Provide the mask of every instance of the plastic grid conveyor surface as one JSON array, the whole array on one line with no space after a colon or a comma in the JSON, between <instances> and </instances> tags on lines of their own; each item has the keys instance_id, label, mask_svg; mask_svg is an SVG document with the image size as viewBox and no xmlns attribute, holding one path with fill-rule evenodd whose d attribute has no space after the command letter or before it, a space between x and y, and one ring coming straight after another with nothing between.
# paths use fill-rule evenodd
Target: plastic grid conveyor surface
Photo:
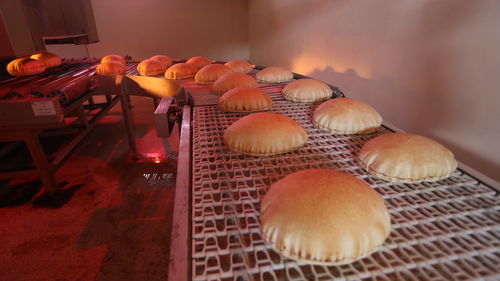
<instances>
[{"instance_id":1,"label":"plastic grid conveyor surface","mask_svg":"<svg viewBox=\"0 0 500 281\"><path fill-rule=\"evenodd\" d=\"M387 182L370 175L358 164L356 154L367 140L390 131L383 127L369 135L336 135L316 129L311 122L313 111L317 104L306 104L289 102L282 99L280 93L282 85L262 87L275 100L271 112L285 114L299 122L308 132L309 138L305 146L293 152L267 157L252 157L233 152L223 145L222 137L224 129L246 114L221 112L216 106L201 106L193 108L192 127L191 248L191 279L196 280L464 280L500 280L500 203L493 190L459 170L445 180L415 184L396 184ZM262 240L259 223L260 199L264 196L271 184L291 173L310 168L326 168L345 172L364 180L382 196L390 212L392 227L390 236L377 252L357 262L340 266L326 266L312 265L283 258Z\"/></svg>"}]
</instances>

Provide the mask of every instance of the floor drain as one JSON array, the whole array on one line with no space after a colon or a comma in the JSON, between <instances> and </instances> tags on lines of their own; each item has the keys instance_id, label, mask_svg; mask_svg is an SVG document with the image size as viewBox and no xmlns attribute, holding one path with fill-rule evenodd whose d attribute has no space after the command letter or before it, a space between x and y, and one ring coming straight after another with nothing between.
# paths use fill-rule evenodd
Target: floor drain
<instances>
[{"instance_id":1,"label":"floor drain","mask_svg":"<svg viewBox=\"0 0 500 281\"><path fill-rule=\"evenodd\" d=\"M143 176L146 180L148 185L161 188L171 188L175 186L175 174L173 173L143 173Z\"/></svg>"}]
</instances>

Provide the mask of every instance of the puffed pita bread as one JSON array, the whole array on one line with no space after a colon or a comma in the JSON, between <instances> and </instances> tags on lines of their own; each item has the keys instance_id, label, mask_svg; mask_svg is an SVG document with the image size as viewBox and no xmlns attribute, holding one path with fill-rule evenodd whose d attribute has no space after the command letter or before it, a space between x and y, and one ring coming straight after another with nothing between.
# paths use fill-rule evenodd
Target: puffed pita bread
<instances>
[{"instance_id":1,"label":"puffed pita bread","mask_svg":"<svg viewBox=\"0 0 500 281\"><path fill-rule=\"evenodd\" d=\"M239 87L230 90L220 97L218 104L219 109L226 112L248 112L263 111L272 108L272 101L270 97L258 88Z\"/></svg>"},{"instance_id":2,"label":"puffed pita bread","mask_svg":"<svg viewBox=\"0 0 500 281\"><path fill-rule=\"evenodd\" d=\"M196 56L187 60L186 63L190 64L194 66L199 70L200 69L206 65L213 63L213 61L205 57L201 56Z\"/></svg>"},{"instance_id":3,"label":"puffed pita bread","mask_svg":"<svg viewBox=\"0 0 500 281\"><path fill-rule=\"evenodd\" d=\"M376 177L392 182L405 183L416 183L424 181L437 181L448 177L457 169L457 163L452 152L438 142L425 137L413 134L403 133L387 133L379 136L366 142L360 151L358 157L363 168Z\"/></svg>"},{"instance_id":4,"label":"puffed pita bread","mask_svg":"<svg viewBox=\"0 0 500 281\"><path fill-rule=\"evenodd\" d=\"M170 67L168 66L172 65L172 59L165 55L156 55L154 56L153 56L149 59L156 60L157 60L161 62L166 66L164 67Z\"/></svg>"},{"instance_id":5,"label":"puffed pita bread","mask_svg":"<svg viewBox=\"0 0 500 281\"><path fill-rule=\"evenodd\" d=\"M126 70L126 66L116 61L108 61L98 65L96 68L95 73L99 75L119 75L123 74Z\"/></svg>"},{"instance_id":6,"label":"puffed pita bread","mask_svg":"<svg viewBox=\"0 0 500 281\"><path fill-rule=\"evenodd\" d=\"M302 146L306 143L308 137L304 128L294 120L285 115L275 113L266 112L262 113L254 113L241 118L229 126L224 132L223 139L226 146L233 151L248 155L257 156L265 156L283 153L294 150Z\"/></svg>"},{"instance_id":7,"label":"puffed pita bread","mask_svg":"<svg viewBox=\"0 0 500 281\"><path fill-rule=\"evenodd\" d=\"M157 60L147 59L142 61L138 64L137 69L138 73L143 76L150 76L163 75L165 72L167 68L163 63Z\"/></svg>"},{"instance_id":8,"label":"puffed pita bread","mask_svg":"<svg viewBox=\"0 0 500 281\"><path fill-rule=\"evenodd\" d=\"M283 88L282 93L285 99L297 102L312 102L323 101L331 98L332 94L332 89L326 84L318 80L306 78L304 79L299 79L289 83Z\"/></svg>"},{"instance_id":9,"label":"puffed pita bread","mask_svg":"<svg viewBox=\"0 0 500 281\"><path fill-rule=\"evenodd\" d=\"M265 68L257 73L256 76L257 81L263 83L278 83L291 81L293 78L293 73L286 69L281 67L271 66Z\"/></svg>"},{"instance_id":10,"label":"puffed pita bread","mask_svg":"<svg viewBox=\"0 0 500 281\"><path fill-rule=\"evenodd\" d=\"M208 64L203 67L197 72L195 76L195 80L196 84L201 85L209 85L215 82L217 79L225 74L233 72L229 69L229 68L221 64Z\"/></svg>"},{"instance_id":11,"label":"puffed pita bread","mask_svg":"<svg viewBox=\"0 0 500 281\"><path fill-rule=\"evenodd\" d=\"M193 78L197 72L198 70L196 67L190 64L184 63L178 63L169 67L165 73L165 77L169 79L173 79L178 80Z\"/></svg>"},{"instance_id":12,"label":"puffed pita bread","mask_svg":"<svg viewBox=\"0 0 500 281\"><path fill-rule=\"evenodd\" d=\"M378 112L371 106L361 101L351 98L335 98L323 103L316 108L313 115L313 123L317 128L331 132L342 134L361 134L373 132L379 128L382 122L382 119Z\"/></svg>"},{"instance_id":13,"label":"puffed pita bread","mask_svg":"<svg viewBox=\"0 0 500 281\"><path fill-rule=\"evenodd\" d=\"M378 249L384 242L390 232L390 217L382 197L364 181L345 173L324 169L311 169L293 173L274 183L261 201L260 215L262 235L265 241L271 245L273 249L285 257L292 259L314 264L327 265L339 265L353 262L369 255Z\"/></svg>"},{"instance_id":14,"label":"puffed pita bread","mask_svg":"<svg viewBox=\"0 0 500 281\"><path fill-rule=\"evenodd\" d=\"M247 74L247 73L251 72L254 67L252 64L244 60L232 60L225 63L225 65L233 71L235 72Z\"/></svg>"},{"instance_id":15,"label":"puffed pita bread","mask_svg":"<svg viewBox=\"0 0 500 281\"><path fill-rule=\"evenodd\" d=\"M33 59L25 57L26 58L19 58L13 60L7 64L6 69L9 74L13 76L24 76L35 75L43 72L46 70L46 66L40 61Z\"/></svg>"},{"instance_id":16,"label":"puffed pita bread","mask_svg":"<svg viewBox=\"0 0 500 281\"><path fill-rule=\"evenodd\" d=\"M60 57L58 55L47 52L39 52L41 53L32 54L30 58L38 60L45 64L46 67L49 68L55 67L61 65L62 62Z\"/></svg>"},{"instance_id":17,"label":"puffed pita bread","mask_svg":"<svg viewBox=\"0 0 500 281\"><path fill-rule=\"evenodd\" d=\"M102 63L109 61L117 61L125 65L126 63L125 59L122 56L113 54L111 55L104 56L101 60L101 64Z\"/></svg>"},{"instance_id":18,"label":"puffed pita bread","mask_svg":"<svg viewBox=\"0 0 500 281\"><path fill-rule=\"evenodd\" d=\"M258 88L258 82L252 76L241 73L231 72L221 76L213 83L212 87L212 91L217 94L223 94L228 91L234 88L239 87L249 87Z\"/></svg>"}]
</instances>

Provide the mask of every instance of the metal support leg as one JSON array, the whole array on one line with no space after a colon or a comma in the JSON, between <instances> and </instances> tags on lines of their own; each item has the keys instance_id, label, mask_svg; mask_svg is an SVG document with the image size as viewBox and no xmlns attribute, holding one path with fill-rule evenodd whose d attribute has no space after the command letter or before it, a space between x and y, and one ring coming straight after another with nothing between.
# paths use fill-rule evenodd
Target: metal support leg
<instances>
[{"instance_id":1,"label":"metal support leg","mask_svg":"<svg viewBox=\"0 0 500 281\"><path fill-rule=\"evenodd\" d=\"M137 158L137 151L135 139L133 131L133 125L131 117L129 99L128 95L124 94L123 93L120 97L121 106L122 110L123 118L126 132L130 148L133 154L134 158Z\"/></svg>"},{"instance_id":2,"label":"metal support leg","mask_svg":"<svg viewBox=\"0 0 500 281\"><path fill-rule=\"evenodd\" d=\"M56 191L56 183L52 166L49 162L41 145L38 138L38 133L32 131L28 131L25 140L26 142L33 160L37 168L44 187L48 192L52 192Z\"/></svg>"},{"instance_id":3,"label":"metal support leg","mask_svg":"<svg viewBox=\"0 0 500 281\"><path fill-rule=\"evenodd\" d=\"M87 127L89 125L87 117L82 105L81 105L76 109L77 111L78 118L82 126Z\"/></svg>"}]
</instances>

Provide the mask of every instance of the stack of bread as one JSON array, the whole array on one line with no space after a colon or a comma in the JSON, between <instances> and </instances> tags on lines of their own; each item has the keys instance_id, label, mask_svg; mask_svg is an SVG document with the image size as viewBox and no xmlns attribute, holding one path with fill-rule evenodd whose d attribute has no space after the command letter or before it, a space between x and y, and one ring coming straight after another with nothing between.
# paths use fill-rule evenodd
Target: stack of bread
<instances>
[{"instance_id":1,"label":"stack of bread","mask_svg":"<svg viewBox=\"0 0 500 281\"><path fill-rule=\"evenodd\" d=\"M96 74L99 75L113 76L114 75L123 75L126 70L126 61L122 56L113 54L112 55L108 55L101 58L101 62L100 63L96 68Z\"/></svg>"},{"instance_id":2,"label":"stack of bread","mask_svg":"<svg viewBox=\"0 0 500 281\"><path fill-rule=\"evenodd\" d=\"M24 57L15 59L8 63L6 69L9 74L13 76L27 76L39 74L43 72L47 69L61 65L62 62L60 57L54 54L47 52L41 52L32 55L29 57Z\"/></svg>"}]
</instances>

